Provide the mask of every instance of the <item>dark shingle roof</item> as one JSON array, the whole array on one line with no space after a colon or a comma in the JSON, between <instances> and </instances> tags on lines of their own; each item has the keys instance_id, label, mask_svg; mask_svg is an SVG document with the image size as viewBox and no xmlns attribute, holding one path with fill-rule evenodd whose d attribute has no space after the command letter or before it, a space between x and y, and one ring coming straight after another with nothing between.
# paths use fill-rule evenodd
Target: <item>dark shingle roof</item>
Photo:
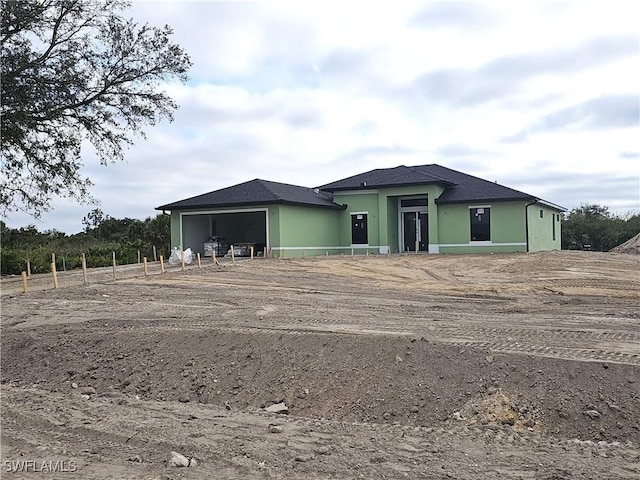
<instances>
[{"instance_id":1,"label":"dark shingle roof","mask_svg":"<svg viewBox=\"0 0 640 480\"><path fill-rule=\"evenodd\" d=\"M258 179L250 181L157 207L156 210L181 210L212 207L262 205L273 204L295 204L339 209L344 208L332 201L332 195L321 191L316 192L314 189Z\"/></svg>"},{"instance_id":2,"label":"dark shingle roof","mask_svg":"<svg viewBox=\"0 0 640 480\"><path fill-rule=\"evenodd\" d=\"M399 166L394 168L382 169L376 169L321 186L319 189L332 192L343 190L351 190L410 185L441 184L449 185L451 183L425 170L419 170L419 167L413 167Z\"/></svg>"},{"instance_id":3,"label":"dark shingle roof","mask_svg":"<svg viewBox=\"0 0 640 480\"><path fill-rule=\"evenodd\" d=\"M409 167L403 166L385 169L378 169L360 174L319 187L322 190L333 192L344 190L357 190L407 185L422 185L435 184L443 186L445 190L435 202L439 204L458 203L473 201L530 200L536 197L513 189L435 164Z\"/></svg>"},{"instance_id":4,"label":"dark shingle roof","mask_svg":"<svg viewBox=\"0 0 640 480\"><path fill-rule=\"evenodd\" d=\"M434 164L409 167L401 166L385 169L377 169L324 185L315 189L257 179L158 207L157 210L182 210L231 206L245 206L275 204L294 204L339 209L346 208L333 202L333 192L413 185L428 185L435 184L444 187L444 191L436 200L436 204L443 204L518 200L531 201L541 201L552 207L562 211L563 207L546 202L531 195L502 185Z\"/></svg>"},{"instance_id":5,"label":"dark shingle roof","mask_svg":"<svg viewBox=\"0 0 640 480\"><path fill-rule=\"evenodd\" d=\"M425 168L437 175L441 176L445 178L455 185L445 190L435 202L439 204L454 203L460 203L472 201L533 200L534 196L508 187L438 165L433 164L416 168Z\"/></svg>"}]
</instances>

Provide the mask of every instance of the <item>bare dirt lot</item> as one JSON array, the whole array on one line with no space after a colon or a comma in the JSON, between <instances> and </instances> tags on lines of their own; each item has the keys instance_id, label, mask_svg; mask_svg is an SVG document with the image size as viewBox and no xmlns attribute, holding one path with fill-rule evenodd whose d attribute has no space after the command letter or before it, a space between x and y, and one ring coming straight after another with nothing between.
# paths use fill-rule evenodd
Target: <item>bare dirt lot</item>
<instances>
[{"instance_id":1,"label":"bare dirt lot","mask_svg":"<svg viewBox=\"0 0 640 480\"><path fill-rule=\"evenodd\" d=\"M56 291L45 276L31 279L29 293L22 294L19 279L3 279L1 312L2 478L142 478L235 479L330 478L587 479L640 478L640 256L583 252L557 252L531 254L448 256L404 255L248 261L142 276L139 268L121 269L118 282L109 281L109 270L91 272L89 285L82 285L81 273L66 273ZM182 468L169 465L172 450L196 460L197 466ZM267 413L264 408L285 402L289 415ZM58 474L39 471L57 461Z\"/></svg>"}]
</instances>

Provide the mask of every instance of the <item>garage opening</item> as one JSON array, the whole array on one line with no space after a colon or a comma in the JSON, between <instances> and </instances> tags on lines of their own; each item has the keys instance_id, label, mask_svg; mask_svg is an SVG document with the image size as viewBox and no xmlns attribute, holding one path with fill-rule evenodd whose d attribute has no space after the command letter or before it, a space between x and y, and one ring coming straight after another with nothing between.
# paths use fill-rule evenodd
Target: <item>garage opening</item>
<instances>
[{"instance_id":1,"label":"garage opening","mask_svg":"<svg viewBox=\"0 0 640 480\"><path fill-rule=\"evenodd\" d=\"M182 233L183 249L190 248L194 252L199 253L203 256L211 256L214 248L217 256L226 255L229 245L253 247L257 255L267 247L267 234L266 211L250 211L248 212L193 214L182 214Z\"/></svg>"}]
</instances>

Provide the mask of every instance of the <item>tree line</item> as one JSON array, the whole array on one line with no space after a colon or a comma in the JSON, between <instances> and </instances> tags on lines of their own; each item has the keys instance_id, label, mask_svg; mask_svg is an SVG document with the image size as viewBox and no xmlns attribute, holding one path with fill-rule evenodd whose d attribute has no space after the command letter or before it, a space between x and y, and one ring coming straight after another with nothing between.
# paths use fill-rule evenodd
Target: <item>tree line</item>
<instances>
[{"instance_id":1,"label":"tree line","mask_svg":"<svg viewBox=\"0 0 640 480\"><path fill-rule=\"evenodd\" d=\"M562 249L587 249L597 251L608 251L630 239L640 232L640 214L615 215L610 212L608 207L595 204L584 204L572 210L566 214L562 225Z\"/></svg>"},{"instance_id":2,"label":"tree line","mask_svg":"<svg viewBox=\"0 0 640 480\"><path fill-rule=\"evenodd\" d=\"M138 262L138 251L141 257L153 258L153 250L155 246L157 256L162 255L167 259L170 252L170 217L162 214L142 220L127 218L117 219L103 214L102 210L96 209L83 218L84 232L72 235L52 229L41 232L33 225L16 229L8 227L4 222L0 221L0 239L2 247L0 251L1 274L19 274L26 269L26 263L29 259L32 274L50 272L52 253L56 254L56 269L60 271L80 268L82 253L85 253L87 267L91 268L111 265L114 251L118 265Z\"/></svg>"}]
</instances>

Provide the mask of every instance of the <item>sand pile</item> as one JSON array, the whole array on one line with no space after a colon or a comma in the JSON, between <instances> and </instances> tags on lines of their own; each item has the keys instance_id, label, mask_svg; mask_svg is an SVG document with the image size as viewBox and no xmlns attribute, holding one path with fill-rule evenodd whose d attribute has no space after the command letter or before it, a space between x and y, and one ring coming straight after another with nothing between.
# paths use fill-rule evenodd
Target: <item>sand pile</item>
<instances>
[{"instance_id":1,"label":"sand pile","mask_svg":"<svg viewBox=\"0 0 640 480\"><path fill-rule=\"evenodd\" d=\"M627 241L616 247L610 250L611 252L620 253L636 254L640 254L640 233L639 233Z\"/></svg>"}]
</instances>

